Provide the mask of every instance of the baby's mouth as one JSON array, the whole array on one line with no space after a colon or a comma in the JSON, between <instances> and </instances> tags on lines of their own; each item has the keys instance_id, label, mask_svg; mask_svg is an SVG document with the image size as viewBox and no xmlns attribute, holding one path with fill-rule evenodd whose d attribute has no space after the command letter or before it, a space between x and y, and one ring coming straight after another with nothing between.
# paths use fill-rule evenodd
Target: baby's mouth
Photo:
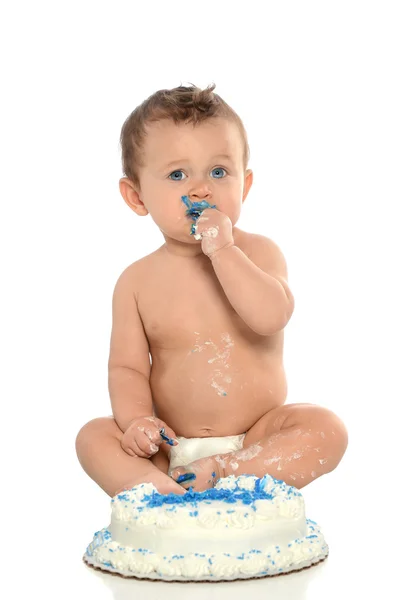
<instances>
[{"instance_id":1,"label":"baby's mouth","mask_svg":"<svg viewBox=\"0 0 399 600\"><path fill-rule=\"evenodd\" d=\"M181 198L184 204L187 206L186 215L190 217L194 222L191 226L190 235L194 235L197 240L196 233L196 222L206 208L216 208L216 205L210 205L207 201L195 202L191 202L187 196L182 196Z\"/></svg>"}]
</instances>

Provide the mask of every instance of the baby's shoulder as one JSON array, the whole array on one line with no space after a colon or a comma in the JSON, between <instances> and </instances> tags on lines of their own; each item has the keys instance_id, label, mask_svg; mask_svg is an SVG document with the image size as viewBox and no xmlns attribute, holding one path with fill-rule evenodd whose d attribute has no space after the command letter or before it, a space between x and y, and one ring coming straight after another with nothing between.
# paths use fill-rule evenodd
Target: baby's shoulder
<instances>
[{"instance_id":1,"label":"baby's shoulder","mask_svg":"<svg viewBox=\"0 0 399 600\"><path fill-rule=\"evenodd\" d=\"M261 234L244 231L237 228L235 228L235 233L234 235L236 243L247 256L260 254L281 252L281 250L277 244L271 239Z\"/></svg>"},{"instance_id":2,"label":"baby's shoulder","mask_svg":"<svg viewBox=\"0 0 399 600\"><path fill-rule=\"evenodd\" d=\"M139 259L128 265L119 276L117 280L116 286L124 286L132 288L137 292L141 284L151 277L151 273L155 267L157 260L157 251L154 252Z\"/></svg>"}]
</instances>

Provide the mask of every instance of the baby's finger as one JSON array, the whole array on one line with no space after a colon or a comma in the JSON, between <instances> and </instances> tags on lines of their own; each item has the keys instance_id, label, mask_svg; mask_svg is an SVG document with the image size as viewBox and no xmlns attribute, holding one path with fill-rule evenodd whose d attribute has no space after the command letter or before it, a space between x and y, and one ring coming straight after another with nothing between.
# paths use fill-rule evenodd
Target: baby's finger
<instances>
[{"instance_id":1,"label":"baby's finger","mask_svg":"<svg viewBox=\"0 0 399 600\"><path fill-rule=\"evenodd\" d=\"M159 446L149 439L145 432L137 432L135 439L137 445L142 452L145 453L145 458L154 455L159 450Z\"/></svg>"},{"instance_id":2,"label":"baby's finger","mask_svg":"<svg viewBox=\"0 0 399 600\"><path fill-rule=\"evenodd\" d=\"M160 428L157 423L156 425L152 425L151 427L146 427L144 428L144 432L147 436L151 443L158 445L162 442L162 439L160 433Z\"/></svg>"},{"instance_id":3,"label":"baby's finger","mask_svg":"<svg viewBox=\"0 0 399 600\"><path fill-rule=\"evenodd\" d=\"M147 457L141 450L137 445L134 440L135 439L126 440L122 438L121 442L121 446L124 451L131 456L135 456L144 458L148 458Z\"/></svg>"},{"instance_id":4,"label":"baby's finger","mask_svg":"<svg viewBox=\"0 0 399 600\"><path fill-rule=\"evenodd\" d=\"M178 445L178 441L176 439L176 434L173 429L168 426L164 423L164 429L163 433L169 438L170 442L166 440L163 441L169 445Z\"/></svg>"},{"instance_id":5,"label":"baby's finger","mask_svg":"<svg viewBox=\"0 0 399 600\"><path fill-rule=\"evenodd\" d=\"M195 487L195 482L196 476L193 472L188 472L180 474L178 469L176 471L172 476L172 477L176 483L177 483L186 489L189 489L189 487Z\"/></svg>"}]
</instances>

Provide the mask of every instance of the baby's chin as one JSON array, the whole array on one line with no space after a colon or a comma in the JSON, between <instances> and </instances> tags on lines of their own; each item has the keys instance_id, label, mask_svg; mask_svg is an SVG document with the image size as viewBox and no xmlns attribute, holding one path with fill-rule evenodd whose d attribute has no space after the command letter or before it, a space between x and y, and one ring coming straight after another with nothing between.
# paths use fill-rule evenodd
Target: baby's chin
<instances>
[{"instance_id":1,"label":"baby's chin","mask_svg":"<svg viewBox=\"0 0 399 600\"><path fill-rule=\"evenodd\" d=\"M201 244L201 240L196 240L190 235L185 236L162 232L165 239L165 247L171 254L175 253L177 255L179 254L183 256L193 257L197 257L199 258L203 257L207 258L205 254L203 253Z\"/></svg>"},{"instance_id":2,"label":"baby's chin","mask_svg":"<svg viewBox=\"0 0 399 600\"><path fill-rule=\"evenodd\" d=\"M200 245L201 239L198 235L196 239L195 235L190 233L190 231L184 232L178 231L180 232L175 232L166 230L160 229L164 236L167 242L176 242L181 244L196 245Z\"/></svg>"}]
</instances>

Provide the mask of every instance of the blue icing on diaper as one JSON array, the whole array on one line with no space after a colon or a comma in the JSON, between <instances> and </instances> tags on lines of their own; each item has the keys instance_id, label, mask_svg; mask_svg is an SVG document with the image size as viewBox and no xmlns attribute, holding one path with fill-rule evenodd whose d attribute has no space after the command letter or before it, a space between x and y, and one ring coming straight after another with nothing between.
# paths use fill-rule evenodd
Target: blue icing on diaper
<instances>
[{"instance_id":1,"label":"blue icing on diaper","mask_svg":"<svg viewBox=\"0 0 399 600\"><path fill-rule=\"evenodd\" d=\"M191 217L194 222L191 226L190 236L191 235L195 234L196 228L196 222L206 208L216 208L216 205L210 205L207 201L195 202L191 202L187 196L182 196L181 198L184 203L187 207L186 214L187 216Z\"/></svg>"}]
</instances>

